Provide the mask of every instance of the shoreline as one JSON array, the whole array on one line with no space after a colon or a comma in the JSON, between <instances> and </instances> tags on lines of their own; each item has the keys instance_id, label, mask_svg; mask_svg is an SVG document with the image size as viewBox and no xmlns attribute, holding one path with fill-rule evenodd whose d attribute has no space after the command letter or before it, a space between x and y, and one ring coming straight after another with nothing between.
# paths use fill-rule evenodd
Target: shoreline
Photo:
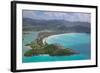
<instances>
[{"instance_id":1,"label":"shoreline","mask_svg":"<svg viewBox=\"0 0 100 73\"><path fill-rule=\"evenodd\" d=\"M24 46L28 48L28 50L29 50L33 49L29 46Z\"/></svg>"},{"instance_id":2,"label":"shoreline","mask_svg":"<svg viewBox=\"0 0 100 73\"><path fill-rule=\"evenodd\" d=\"M54 44L50 44L47 42L48 38L52 39L54 37L58 37L60 35L68 35L81 34L79 33L64 33L60 34L59 32L59 34L55 32L40 32L38 35L38 36L34 42L29 44L29 46L27 43L26 47L28 48L28 52L27 50L25 54L23 55L25 56L33 56L38 55L42 56L46 55L53 56L67 56L75 54L79 54L79 52L74 50L70 48L66 48L60 45ZM84 34L86 34L85 32Z\"/></svg>"},{"instance_id":3,"label":"shoreline","mask_svg":"<svg viewBox=\"0 0 100 73\"><path fill-rule=\"evenodd\" d=\"M58 34L52 35L45 37L44 38L42 42L45 43L47 39L53 38L54 37L58 37L60 35L70 35L79 34L81 33L61 33L63 34ZM83 33L86 34L88 33Z\"/></svg>"}]
</instances>

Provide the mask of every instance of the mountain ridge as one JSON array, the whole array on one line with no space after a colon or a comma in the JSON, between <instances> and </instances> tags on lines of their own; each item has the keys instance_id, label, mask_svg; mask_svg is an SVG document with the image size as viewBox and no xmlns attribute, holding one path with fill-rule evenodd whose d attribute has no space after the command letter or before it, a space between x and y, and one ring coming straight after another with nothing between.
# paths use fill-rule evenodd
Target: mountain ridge
<instances>
[{"instance_id":1,"label":"mountain ridge","mask_svg":"<svg viewBox=\"0 0 100 73\"><path fill-rule=\"evenodd\" d=\"M23 29L27 29L25 28L30 29L35 29L39 30L37 29L42 30L47 29L52 30L56 30L60 31L58 30L63 31L69 31L69 32L71 31L75 32L73 31L79 32L83 32L90 33L90 23L86 22L72 22L64 20L40 20L28 18L23 18Z\"/></svg>"}]
</instances>

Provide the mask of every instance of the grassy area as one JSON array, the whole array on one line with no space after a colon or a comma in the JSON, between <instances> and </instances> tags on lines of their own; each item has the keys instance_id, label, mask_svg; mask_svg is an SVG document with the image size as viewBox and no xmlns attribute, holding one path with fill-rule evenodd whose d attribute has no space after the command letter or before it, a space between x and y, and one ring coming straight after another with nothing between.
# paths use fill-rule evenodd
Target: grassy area
<instances>
[{"instance_id":1,"label":"grassy area","mask_svg":"<svg viewBox=\"0 0 100 73\"><path fill-rule=\"evenodd\" d=\"M68 55L66 56L71 55L76 53L76 52L69 48L64 48L63 46L56 44L47 44L45 41L45 45L42 41L43 39L44 38L51 35L58 34L54 32L43 32L39 33L39 34L36 40L35 41L30 43L31 44L27 44L24 46L30 46L32 49L29 50L24 53L24 56L31 56L40 55L47 54L51 56L63 56Z\"/></svg>"},{"instance_id":2,"label":"grassy area","mask_svg":"<svg viewBox=\"0 0 100 73\"><path fill-rule=\"evenodd\" d=\"M44 44L40 43L42 44L39 43L39 45L37 41L34 42L30 42L32 43L26 45L26 46L30 46L32 49L25 52L24 55L25 56L32 56L39 55L48 54L50 56L68 56L74 54L76 53L72 50L68 48L65 48L59 45L55 44L46 44L48 43Z\"/></svg>"}]
</instances>

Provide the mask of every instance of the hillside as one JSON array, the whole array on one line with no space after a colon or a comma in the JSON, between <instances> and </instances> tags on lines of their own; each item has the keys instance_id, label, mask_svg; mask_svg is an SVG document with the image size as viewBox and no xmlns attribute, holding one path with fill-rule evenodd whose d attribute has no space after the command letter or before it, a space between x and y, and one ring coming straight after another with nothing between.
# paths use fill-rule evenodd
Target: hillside
<instances>
[{"instance_id":1,"label":"hillside","mask_svg":"<svg viewBox=\"0 0 100 73\"><path fill-rule=\"evenodd\" d=\"M23 30L30 31L30 30L33 31L49 30L61 32L61 31L66 32L79 32L90 33L90 23L86 22L71 22L63 20L39 20L27 18L23 18Z\"/></svg>"}]
</instances>

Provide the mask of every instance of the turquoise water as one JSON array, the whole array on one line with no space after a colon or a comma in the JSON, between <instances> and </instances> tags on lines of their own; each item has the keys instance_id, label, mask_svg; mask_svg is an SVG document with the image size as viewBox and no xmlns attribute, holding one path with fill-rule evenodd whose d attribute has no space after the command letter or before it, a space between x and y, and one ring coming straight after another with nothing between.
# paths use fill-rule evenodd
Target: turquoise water
<instances>
[{"instance_id":1,"label":"turquoise water","mask_svg":"<svg viewBox=\"0 0 100 73\"><path fill-rule=\"evenodd\" d=\"M90 35L85 33L74 33L68 34L69 33L65 34L62 34L50 36L51 37L46 38L46 42L49 44L59 44L65 47L66 48L70 48L74 50L79 52L79 54L77 54L69 56L52 56L54 57L45 55L43 56L39 56L25 57L24 55L22 59L23 63L34 62L41 62L56 61L67 61L71 60L69 61L74 60L83 60L90 59L91 52L90 41ZM26 34L23 36L24 40L23 41L23 53L29 49L24 46L24 45L31 42L35 40L37 36L37 33L31 32L33 33Z\"/></svg>"},{"instance_id":2,"label":"turquoise water","mask_svg":"<svg viewBox=\"0 0 100 73\"><path fill-rule=\"evenodd\" d=\"M37 32L28 32L27 34L23 34L23 35L22 39L23 37L22 44L22 51L23 55L28 49L29 51L29 48L25 46L25 45L30 43L36 39L37 37Z\"/></svg>"}]
</instances>

